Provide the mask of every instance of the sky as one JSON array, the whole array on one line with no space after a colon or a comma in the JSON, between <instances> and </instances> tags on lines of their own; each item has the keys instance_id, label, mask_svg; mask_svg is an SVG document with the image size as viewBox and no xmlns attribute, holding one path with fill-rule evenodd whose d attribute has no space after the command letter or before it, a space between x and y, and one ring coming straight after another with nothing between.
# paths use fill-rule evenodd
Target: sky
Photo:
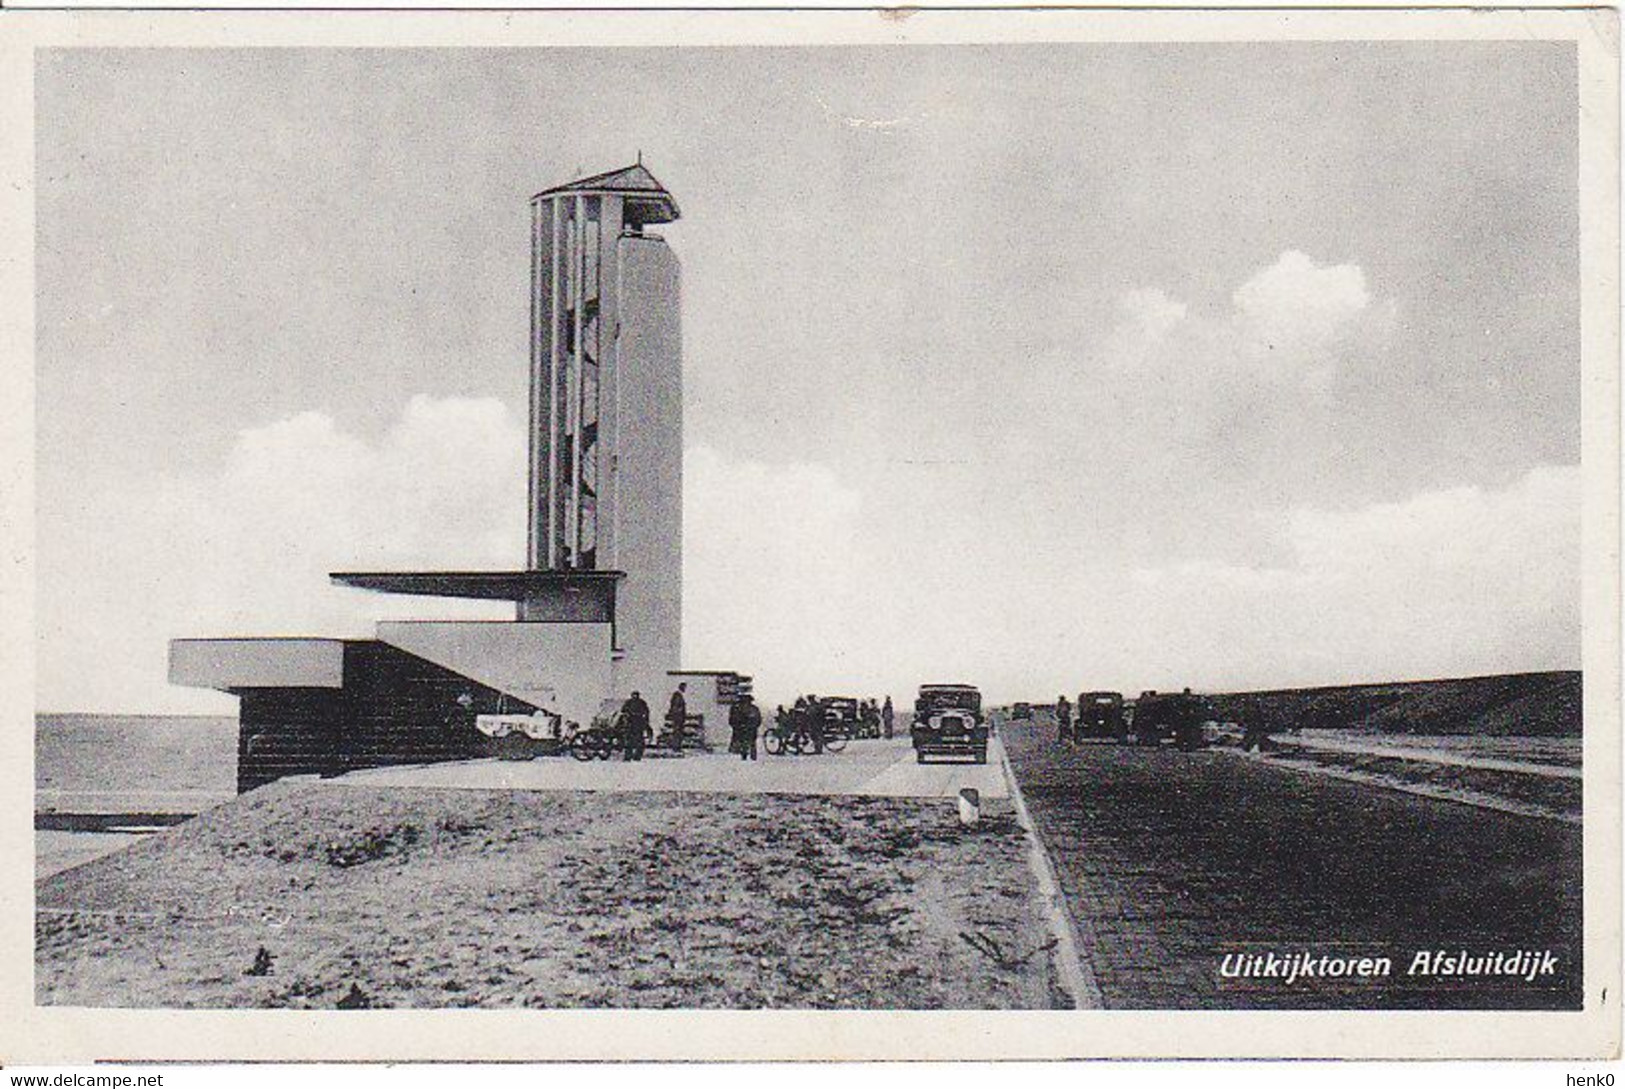
<instances>
[{"instance_id":1,"label":"sky","mask_svg":"<svg viewBox=\"0 0 1625 1089\"><path fill-rule=\"evenodd\" d=\"M680 202L684 218L661 229L683 264L685 481L684 666L752 672L769 700L803 691L906 694L923 681L976 682L995 700L1101 688L1221 690L1579 666L1580 384L1574 49L1558 42L1460 42L574 50L90 50L41 52L37 77L37 705L43 710L230 712L234 699L166 684L166 640L180 635L367 635L378 618L509 616L500 605L399 599L331 586L332 569L505 568L523 565L530 193L641 157Z\"/></svg>"}]
</instances>

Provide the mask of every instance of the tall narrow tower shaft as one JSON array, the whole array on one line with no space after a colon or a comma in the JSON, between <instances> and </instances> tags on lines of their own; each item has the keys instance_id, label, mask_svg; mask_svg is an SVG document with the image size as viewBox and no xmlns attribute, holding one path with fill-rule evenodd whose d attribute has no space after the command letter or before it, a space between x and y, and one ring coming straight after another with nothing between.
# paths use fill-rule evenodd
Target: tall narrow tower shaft
<instances>
[{"instance_id":1,"label":"tall narrow tower shaft","mask_svg":"<svg viewBox=\"0 0 1625 1089\"><path fill-rule=\"evenodd\" d=\"M533 570L587 570L627 566L619 544L628 517L638 516L624 507L633 496L621 485L660 468L628 462L623 448L629 429L663 420L647 419L628 395L681 375L676 336L677 282L674 259L658 237L644 233L645 225L675 221L679 214L675 201L640 163L624 169L587 178L539 193L532 201L532 256L529 502L527 565ZM629 338L670 324L670 342L634 361L623 348ZM666 291L647 281L645 266L662 263L673 266Z\"/></svg>"}]
</instances>

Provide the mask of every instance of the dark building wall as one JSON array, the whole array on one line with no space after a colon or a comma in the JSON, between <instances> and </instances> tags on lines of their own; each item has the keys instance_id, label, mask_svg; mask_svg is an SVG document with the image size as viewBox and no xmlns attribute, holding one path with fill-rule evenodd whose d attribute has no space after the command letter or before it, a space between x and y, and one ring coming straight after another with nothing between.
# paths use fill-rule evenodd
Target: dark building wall
<instances>
[{"instance_id":1,"label":"dark building wall","mask_svg":"<svg viewBox=\"0 0 1625 1089\"><path fill-rule=\"evenodd\" d=\"M535 708L435 664L376 641L345 643L343 689L277 688L243 690L240 711L238 789L241 793L287 775L310 774L333 775L360 768L466 759L491 753L491 741L475 729L476 715L488 713L529 713Z\"/></svg>"},{"instance_id":2,"label":"dark building wall","mask_svg":"<svg viewBox=\"0 0 1625 1089\"><path fill-rule=\"evenodd\" d=\"M489 713L528 713L536 708L445 668L380 642L369 641L346 644L344 757L353 768L474 758L489 753L488 739L474 728L476 716Z\"/></svg>"},{"instance_id":3,"label":"dark building wall","mask_svg":"<svg viewBox=\"0 0 1625 1089\"><path fill-rule=\"evenodd\" d=\"M285 776L311 773L330 774L341 769L340 753L344 705L342 690L329 688L258 688L240 690L237 790L242 793Z\"/></svg>"}]
</instances>

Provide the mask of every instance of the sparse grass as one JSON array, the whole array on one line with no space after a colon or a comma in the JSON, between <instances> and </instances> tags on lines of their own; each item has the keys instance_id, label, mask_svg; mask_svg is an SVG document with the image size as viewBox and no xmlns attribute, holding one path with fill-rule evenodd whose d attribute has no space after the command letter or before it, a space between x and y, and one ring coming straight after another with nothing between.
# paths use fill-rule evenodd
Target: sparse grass
<instances>
[{"instance_id":1,"label":"sparse grass","mask_svg":"<svg viewBox=\"0 0 1625 1089\"><path fill-rule=\"evenodd\" d=\"M37 997L44 1004L213 1007L654 1006L704 1008L1031 1008L1059 1003L1020 831L1012 816L989 815L976 829L960 829L951 802L879 798L644 794L563 794L388 789L306 783L271 786L121 853L50 878L38 885Z\"/></svg>"}]
</instances>

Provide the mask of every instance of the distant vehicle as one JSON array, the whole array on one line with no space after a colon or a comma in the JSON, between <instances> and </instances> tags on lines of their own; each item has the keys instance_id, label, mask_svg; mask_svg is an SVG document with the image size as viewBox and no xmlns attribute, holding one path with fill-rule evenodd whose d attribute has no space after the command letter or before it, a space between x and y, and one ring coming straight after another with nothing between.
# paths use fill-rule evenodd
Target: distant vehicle
<instances>
[{"instance_id":1,"label":"distant vehicle","mask_svg":"<svg viewBox=\"0 0 1625 1089\"><path fill-rule=\"evenodd\" d=\"M539 755L556 755L568 748L570 726L557 715L541 709L528 714L506 713L476 715L476 730L492 739L492 748L499 758L509 760L528 760Z\"/></svg>"},{"instance_id":2,"label":"distant vehicle","mask_svg":"<svg viewBox=\"0 0 1625 1089\"><path fill-rule=\"evenodd\" d=\"M858 700L850 697L824 697L820 702L826 722L826 737L837 736L847 739L855 738L861 735Z\"/></svg>"},{"instance_id":3,"label":"distant vehicle","mask_svg":"<svg viewBox=\"0 0 1625 1089\"><path fill-rule=\"evenodd\" d=\"M954 684L929 684L920 686L910 732L918 763L924 764L928 756L971 756L976 764L986 764L989 730L983 714L980 691L973 686Z\"/></svg>"},{"instance_id":4,"label":"distant vehicle","mask_svg":"<svg viewBox=\"0 0 1625 1089\"><path fill-rule=\"evenodd\" d=\"M1183 693L1143 692L1135 704L1129 726L1138 744L1156 746L1172 739L1182 751L1194 751L1204 744L1203 722L1209 717L1203 700L1186 689Z\"/></svg>"},{"instance_id":5,"label":"distant vehicle","mask_svg":"<svg viewBox=\"0 0 1625 1089\"><path fill-rule=\"evenodd\" d=\"M1012 720L1030 720L1033 716L1033 709L1030 703L1021 702L1013 704L1011 715Z\"/></svg>"},{"instance_id":6,"label":"distant vehicle","mask_svg":"<svg viewBox=\"0 0 1625 1089\"><path fill-rule=\"evenodd\" d=\"M1123 695L1117 692L1097 691L1081 693L1078 698L1076 710L1076 732L1078 737L1110 737L1120 741L1126 739L1127 725Z\"/></svg>"},{"instance_id":7,"label":"distant vehicle","mask_svg":"<svg viewBox=\"0 0 1625 1089\"><path fill-rule=\"evenodd\" d=\"M1161 744L1169 735L1166 722L1166 696L1154 690L1143 691L1128 710L1128 732L1136 744L1153 746Z\"/></svg>"}]
</instances>

